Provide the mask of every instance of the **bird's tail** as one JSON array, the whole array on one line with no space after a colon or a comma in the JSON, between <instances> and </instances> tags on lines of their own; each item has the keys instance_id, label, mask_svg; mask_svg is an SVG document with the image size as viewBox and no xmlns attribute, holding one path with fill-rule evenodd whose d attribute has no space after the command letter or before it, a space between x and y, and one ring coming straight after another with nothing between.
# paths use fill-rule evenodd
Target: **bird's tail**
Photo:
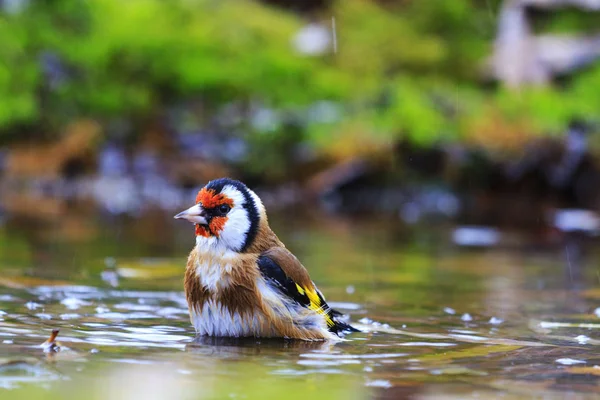
<instances>
[{"instance_id":1,"label":"bird's tail","mask_svg":"<svg viewBox=\"0 0 600 400\"><path fill-rule=\"evenodd\" d=\"M333 333L339 336L355 332L360 332L360 330L352 326L348 322L348 317L336 310L330 309L330 316L334 323L333 326L329 327L329 330Z\"/></svg>"}]
</instances>

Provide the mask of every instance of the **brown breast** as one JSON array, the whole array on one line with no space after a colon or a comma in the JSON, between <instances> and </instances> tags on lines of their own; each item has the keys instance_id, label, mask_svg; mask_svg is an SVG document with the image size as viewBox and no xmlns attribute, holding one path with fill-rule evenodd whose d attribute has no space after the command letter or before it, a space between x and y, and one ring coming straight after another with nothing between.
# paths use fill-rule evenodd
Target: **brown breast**
<instances>
[{"instance_id":1,"label":"brown breast","mask_svg":"<svg viewBox=\"0 0 600 400\"><path fill-rule=\"evenodd\" d=\"M210 262L220 264L211 257L209 261L197 252L195 246L188 258L184 281L185 293L189 308L199 312L207 300L213 300L225 307L230 313L238 313L243 316L252 313L261 308L260 293L255 285L260 273L256 267L257 254L240 254L235 260L223 260L221 264L222 284L210 290L202 285L197 270L202 263Z\"/></svg>"}]
</instances>

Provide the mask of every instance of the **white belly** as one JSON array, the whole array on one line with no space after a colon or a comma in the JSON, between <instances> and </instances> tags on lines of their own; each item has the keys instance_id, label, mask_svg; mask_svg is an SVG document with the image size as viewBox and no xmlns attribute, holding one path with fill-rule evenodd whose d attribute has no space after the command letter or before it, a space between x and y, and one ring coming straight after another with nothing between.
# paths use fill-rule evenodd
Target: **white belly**
<instances>
[{"instance_id":1,"label":"white belly","mask_svg":"<svg viewBox=\"0 0 600 400\"><path fill-rule=\"evenodd\" d=\"M208 336L237 337L246 337L250 336L261 337L275 336L271 329L265 330L264 316L256 312L251 316L241 316L238 312L231 313L230 310L211 299L205 303L199 312L191 311L191 318L197 334Z\"/></svg>"}]
</instances>

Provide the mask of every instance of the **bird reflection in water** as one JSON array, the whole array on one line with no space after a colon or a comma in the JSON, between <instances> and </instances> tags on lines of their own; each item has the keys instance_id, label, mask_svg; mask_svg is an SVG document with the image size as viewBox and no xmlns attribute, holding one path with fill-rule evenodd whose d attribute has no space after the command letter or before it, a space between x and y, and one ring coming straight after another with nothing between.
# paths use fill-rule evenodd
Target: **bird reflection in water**
<instances>
[{"instance_id":1,"label":"bird reflection in water","mask_svg":"<svg viewBox=\"0 0 600 400\"><path fill-rule=\"evenodd\" d=\"M336 343L329 341L309 341L289 339L273 338L265 338L243 337L239 338L231 337L196 336L193 341L186 345L186 351L196 354L227 357L233 357L243 355L249 355L267 353L276 353L283 350L286 354L295 353L301 354L308 351L327 352L331 351Z\"/></svg>"}]
</instances>

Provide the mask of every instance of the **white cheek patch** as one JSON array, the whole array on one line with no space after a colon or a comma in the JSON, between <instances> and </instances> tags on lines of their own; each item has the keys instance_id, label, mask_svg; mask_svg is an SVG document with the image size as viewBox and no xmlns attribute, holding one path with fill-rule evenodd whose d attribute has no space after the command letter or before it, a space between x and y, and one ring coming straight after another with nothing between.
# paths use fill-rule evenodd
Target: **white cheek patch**
<instances>
[{"instance_id":1,"label":"white cheek patch","mask_svg":"<svg viewBox=\"0 0 600 400\"><path fill-rule=\"evenodd\" d=\"M266 210L260 198L252 190L248 189L248 191L253 199L258 210L260 215L262 216L266 216Z\"/></svg>"},{"instance_id":2,"label":"white cheek patch","mask_svg":"<svg viewBox=\"0 0 600 400\"><path fill-rule=\"evenodd\" d=\"M229 249L236 251L243 249L250 227L250 219L247 211L244 207L245 203L245 199L242 193L234 187L228 185L223 188L221 193L233 200L233 207L227 215L227 220L223 228L219 234L219 240Z\"/></svg>"},{"instance_id":3,"label":"white cheek patch","mask_svg":"<svg viewBox=\"0 0 600 400\"><path fill-rule=\"evenodd\" d=\"M225 185L227 186L224 186L220 193L226 196L232 200L233 200L234 206L243 206L245 202L245 199L243 195L239 190L234 187L230 185Z\"/></svg>"},{"instance_id":4,"label":"white cheek patch","mask_svg":"<svg viewBox=\"0 0 600 400\"><path fill-rule=\"evenodd\" d=\"M219 239L231 250L238 251L242 249L245 243L250 226L249 218L246 210L240 206L235 206L228 214L227 218L228 218L222 230L219 235Z\"/></svg>"}]
</instances>

